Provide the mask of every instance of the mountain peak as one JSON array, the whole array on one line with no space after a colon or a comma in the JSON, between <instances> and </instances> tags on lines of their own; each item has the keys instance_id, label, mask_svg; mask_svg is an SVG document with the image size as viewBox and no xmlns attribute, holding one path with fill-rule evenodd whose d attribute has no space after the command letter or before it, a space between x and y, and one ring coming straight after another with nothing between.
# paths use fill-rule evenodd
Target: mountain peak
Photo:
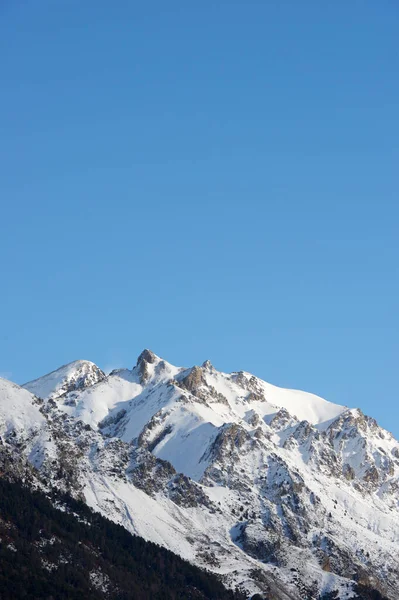
<instances>
[{"instance_id":1,"label":"mountain peak","mask_svg":"<svg viewBox=\"0 0 399 600\"><path fill-rule=\"evenodd\" d=\"M164 361L149 349L144 349L139 356L137 360L136 367L139 374L141 384L146 384L154 373L157 366L164 362Z\"/></svg>"},{"instance_id":2,"label":"mountain peak","mask_svg":"<svg viewBox=\"0 0 399 600\"><path fill-rule=\"evenodd\" d=\"M57 369L35 380L25 383L22 387L39 397L45 399L55 399L71 391L84 389L99 382L105 378L105 374L95 363L85 360L77 360L70 363L63 365Z\"/></svg>"},{"instance_id":3,"label":"mountain peak","mask_svg":"<svg viewBox=\"0 0 399 600\"><path fill-rule=\"evenodd\" d=\"M158 357L150 350L148 349L144 349L139 356L137 360L137 366L138 366L144 361L151 364L155 363Z\"/></svg>"},{"instance_id":4,"label":"mountain peak","mask_svg":"<svg viewBox=\"0 0 399 600\"><path fill-rule=\"evenodd\" d=\"M210 371L214 370L214 367L209 359L208 359L204 361L202 365L202 368L208 371Z\"/></svg>"}]
</instances>

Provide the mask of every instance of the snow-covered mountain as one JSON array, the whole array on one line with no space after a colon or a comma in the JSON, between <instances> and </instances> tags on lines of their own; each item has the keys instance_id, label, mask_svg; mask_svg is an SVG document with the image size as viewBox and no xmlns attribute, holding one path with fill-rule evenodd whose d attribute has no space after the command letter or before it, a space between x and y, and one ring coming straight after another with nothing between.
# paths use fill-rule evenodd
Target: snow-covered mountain
<instances>
[{"instance_id":1,"label":"snow-covered mountain","mask_svg":"<svg viewBox=\"0 0 399 600\"><path fill-rule=\"evenodd\" d=\"M68 392L82 390L97 383L105 378L105 374L92 362L83 360L79 360L63 366L52 372L44 376L25 384L24 388L33 394L43 399L57 398Z\"/></svg>"},{"instance_id":2,"label":"snow-covered mountain","mask_svg":"<svg viewBox=\"0 0 399 600\"><path fill-rule=\"evenodd\" d=\"M89 505L131 531L160 544L195 563L222 575L226 584L279 599L363 597L354 591L358 585L376 589L392 600L399 598L399 513L398 508L399 442L359 410L333 404L313 394L275 387L245 372L220 373L207 361L200 367L185 368L175 367L145 349L134 368L114 371L107 376L93 363L78 360L21 387L0 379L0 433L2 444L32 464L38 485L45 489L54 485L84 499Z\"/></svg>"}]
</instances>

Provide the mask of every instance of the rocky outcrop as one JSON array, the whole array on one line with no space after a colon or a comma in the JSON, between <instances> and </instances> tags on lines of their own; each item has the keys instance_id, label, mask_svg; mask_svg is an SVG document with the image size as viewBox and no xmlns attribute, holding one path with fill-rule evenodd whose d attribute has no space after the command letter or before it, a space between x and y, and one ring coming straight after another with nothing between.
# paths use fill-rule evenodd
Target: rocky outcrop
<instances>
[{"instance_id":1,"label":"rocky outcrop","mask_svg":"<svg viewBox=\"0 0 399 600\"><path fill-rule=\"evenodd\" d=\"M150 372L149 365L153 365L156 361L156 355L151 351L147 349L144 349L137 359L136 368L138 370L140 377L140 382L145 385L148 380L150 376Z\"/></svg>"},{"instance_id":2,"label":"rocky outcrop","mask_svg":"<svg viewBox=\"0 0 399 600\"><path fill-rule=\"evenodd\" d=\"M228 402L225 396L217 391L214 387L207 382L205 373L213 368L210 364L204 363L206 366L201 367L195 366L185 375L174 383L182 389L188 391L198 401L205 404L208 403L216 402L228 405Z\"/></svg>"}]
</instances>

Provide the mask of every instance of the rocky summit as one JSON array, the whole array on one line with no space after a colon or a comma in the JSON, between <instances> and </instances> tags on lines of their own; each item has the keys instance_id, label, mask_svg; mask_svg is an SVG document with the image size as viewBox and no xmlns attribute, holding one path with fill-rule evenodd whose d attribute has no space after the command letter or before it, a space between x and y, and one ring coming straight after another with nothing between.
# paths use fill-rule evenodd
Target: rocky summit
<instances>
[{"instance_id":1,"label":"rocky summit","mask_svg":"<svg viewBox=\"0 0 399 600\"><path fill-rule=\"evenodd\" d=\"M399 442L359 410L331 403L311 393L278 388L246 372L221 373L207 360L200 366L186 368L174 366L145 349L133 368L114 370L108 375L90 361L76 361L21 387L0 378L0 428L2 461L7 460L7 471L33 489L64 491L134 534L167 548L192 563L219 575L226 587L240 589L248 598L299 599L399 598L399 506Z\"/></svg>"}]
</instances>

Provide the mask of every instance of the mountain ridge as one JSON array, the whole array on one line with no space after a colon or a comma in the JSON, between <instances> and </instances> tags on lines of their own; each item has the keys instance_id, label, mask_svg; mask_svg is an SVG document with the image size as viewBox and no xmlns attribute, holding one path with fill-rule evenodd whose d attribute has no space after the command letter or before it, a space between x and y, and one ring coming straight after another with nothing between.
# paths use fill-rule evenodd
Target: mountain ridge
<instances>
[{"instance_id":1,"label":"mountain ridge","mask_svg":"<svg viewBox=\"0 0 399 600\"><path fill-rule=\"evenodd\" d=\"M337 592L339 598L352 598L357 581L379 590L392 600L398 592L399 561L394 557L399 539L398 489L399 443L360 410L334 404L310 393L277 388L244 371L229 374L218 372L209 361L190 368L174 366L145 349L132 369L119 369L106 375L94 364L75 374L72 362L51 373L55 389L50 389L48 375L34 380L36 395L29 400L45 421L28 436L6 437L6 444L20 444L27 459L47 482L84 500L87 504L130 531L162 545L197 564L219 573L230 587L238 585L249 593L267 594L278 585L278 598L317 598ZM19 390L27 394L32 381Z\"/></svg>"}]
</instances>

